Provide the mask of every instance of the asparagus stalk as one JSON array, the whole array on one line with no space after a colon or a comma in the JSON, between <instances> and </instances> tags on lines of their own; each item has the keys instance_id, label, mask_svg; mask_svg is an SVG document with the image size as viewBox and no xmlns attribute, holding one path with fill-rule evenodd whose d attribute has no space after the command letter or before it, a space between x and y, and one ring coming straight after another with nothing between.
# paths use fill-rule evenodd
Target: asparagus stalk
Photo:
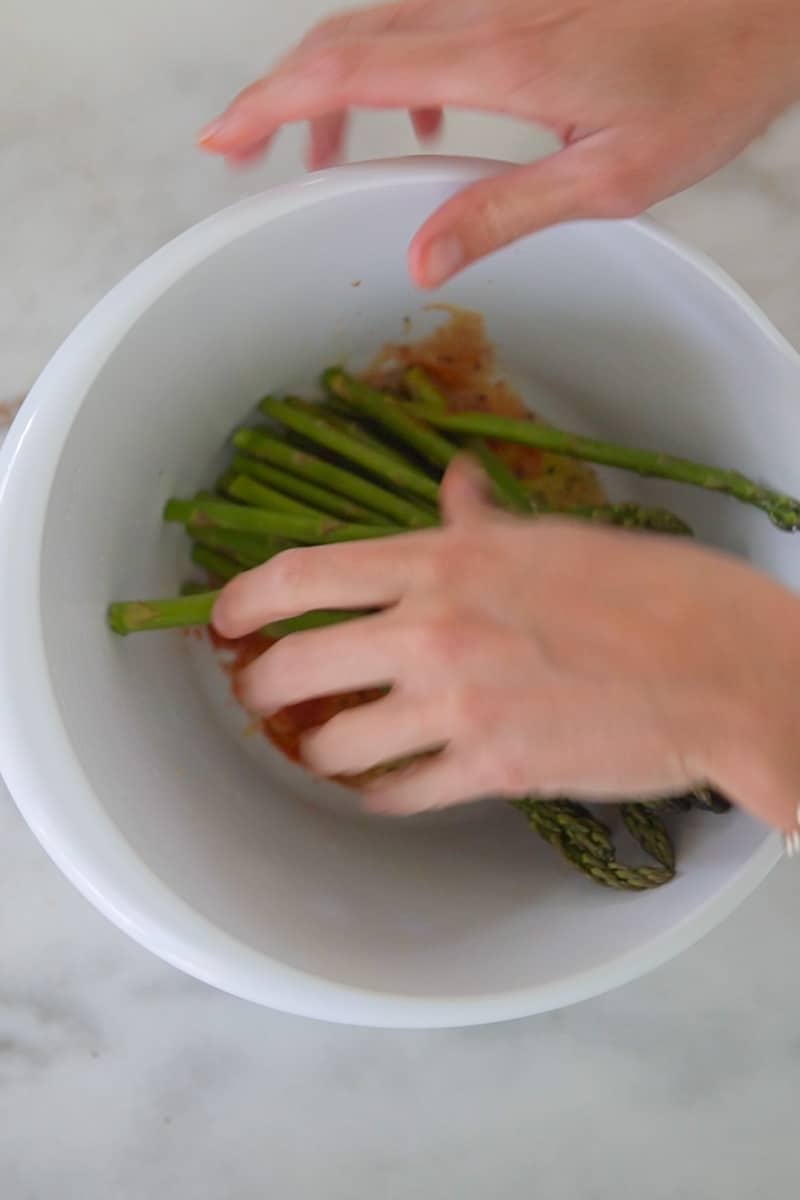
<instances>
[{"instance_id":1,"label":"asparagus stalk","mask_svg":"<svg viewBox=\"0 0 800 1200\"><path fill-rule=\"evenodd\" d=\"M404 378L406 389L411 397L420 404L443 413L447 411L448 406L445 398L424 370L418 366L410 367L405 373Z\"/></svg>"},{"instance_id":2,"label":"asparagus stalk","mask_svg":"<svg viewBox=\"0 0 800 1200\"><path fill-rule=\"evenodd\" d=\"M458 452L458 448L436 434L418 418L409 414L395 398L370 387L337 368L330 368L323 375L323 384L329 391L343 400L356 411L380 424L439 468L446 468ZM496 497L501 504L512 511L528 513L532 510L531 498L503 461L494 454L482 439L472 438L467 447L479 460L491 480ZM426 404L433 405L437 412L446 412L446 400L420 368L413 368L405 377L426 396Z\"/></svg>"},{"instance_id":3,"label":"asparagus stalk","mask_svg":"<svg viewBox=\"0 0 800 1200\"><path fill-rule=\"evenodd\" d=\"M399 533L395 526L360 525L341 522L331 517L316 517L297 514L272 512L219 501L170 499L164 508L164 521L189 525L264 534L307 544L324 544L388 536Z\"/></svg>"},{"instance_id":4,"label":"asparagus stalk","mask_svg":"<svg viewBox=\"0 0 800 1200\"><path fill-rule=\"evenodd\" d=\"M236 475L244 475L303 501L318 511L328 513L347 521L359 523L385 523L385 517L355 502L281 469L249 458L242 454L235 454L231 464L231 470Z\"/></svg>"},{"instance_id":5,"label":"asparagus stalk","mask_svg":"<svg viewBox=\"0 0 800 1200\"><path fill-rule=\"evenodd\" d=\"M292 633L332 626L362 616L369 615L370 610L314 610L294 617L275 621L264 627L262 632L273 640L277 640Z\"/></svg>"},{"instance_id":6,"label":"asparagus stalk","mask_svg":"<svg viewBox=\"0 0 800 1200\"><path fill-rule=\"evenodd\" d=\"M466 440L467 449L478 459L492 483L496 500L512 512L529 513L536 507L530 494L504 461L494 453L482 438L473 437ZM448 412L447 400L423 369L417 366L409 369L405 375L405 383L410 395L421 404L440 413Z\"/></svg>"},{"instance_id":7,"label":"asparagus stalk","mask_svg":"<svg viewBox=\"0 0 800 1200\"><path fill-rule=\"evenodd\" d=\"M675 796L654 800L642 801L647 807L652 808L661 813L671 813L686 812L693 809L720 814L728 812L732 806L727 799L707 786L700 786L684 796Z\"/></svg>"},{"instance_id":8,"label":"asparagus stalk","mask_svg":"<svg viewBox=\"0 0 800 1200\"><path fill-rule=\"evenodd\" d=\"M624 503L615 505L585 506L572 506L565 509L557 510L540 506L537 510L541 513L556 513L602 524L687 536L692 536L692 528L680 518L668 510L656 507L652 508L631 503Z\"/></svg>"},{"instance_id":9,"label":"asparagus stalk","mask_svg":"<svg viewBox=\"0 0 800 1200\"><path fill-rule=\"evenodd\" d=\"M282 512L317 517L327 515L298 500L286 495L263 483L258 482L249 476L239 476L232 467L220 478L219 487L224 494L251 506L262 508L275 512Z\"/></svg>"},{"instance_id":10,"label":"asparagus stalk","mask_svg":"<svg viewBox=\"0 0 800 1200\"><path fill-rule=\"evenodd\" d=\"M438 485L416 468L401 463L383 451L365 444L359 440L331 427L324 419L299 410L277 399L268 397L261 401L261 412L310 441L321 446L402 490L429 501L436 502L438 497Z\"/></svg>"},{"instance_id":11,"label":"asparagus stalk","mask_svg":"<svg viewBox=\"0 0 800 1200\"><path fill-rule=\"evenodd\" d=\"M436 516L423 509L416 503L399 496L372 482L304 451L291 447L255 429L240 429L234 434L233 443L237 449L289 472L304 480L349 498L405 528L420 528L437 524Z\"/></svg>"},{"instance_id":12,"label":"asparagus stalk","mask_svg":"<svg viewBox=\"0 0 800 1200\"><path fill-rule=\"evenodd\" d=\"M565 860L597 883L620 890L643 890L664 885L674 877L674 870L664 865L631 867L617 861L608 829L582 806L563 801L542 801L531 798L524 798L510 802L527 818L531 828L556 849Z\"/></svg>"},{"instance_id":13,"label":"asparagus stalk","mask_svg":"<svg viewBox=\"0 0 800 1200\"><path fill-rule=\"evenodd\" d=\"M213 605L219 593L214 590L189 595L144 601L118 602L112 603L107 610L108 625L114 633L122 636L132 633L209 624Z\"/></svg>"},{"instance_id":14,"label":"asparagus stalk","mask_svg":"<svg viewBox=\"0 0 800 1200\"><path fill-rule=\"evenodd\" d=\"M262 535L222 529L190 523L187 527L188 532L194 541L223 554L244 567L254 567L295 543L283 539L270 537ZM217 497L211 496L212 502L217 501Z\"/></svg>"},{"instance_id":15,"label":"asparagus stalk","mask_svg":"<svg viewBox=\"0 0 800 1200\"><path fill-rule=\"evenodd\" d=\"M192 561L198 566L207 571L210 576L221 582L227 582L242 571L242 567L233 560L202 544L196 543L192 546L191 555Z\"/></svg>"},{"instance_id":16,"label":"asparagus stalk","mask_svg":"<svg viewBox=\"0 0 800 1200\"><path fill-rule=\"evenodd\" d=\"M219 589L199 592L191 592L181 596L155 600L111 603L107 613L108 625L114 633L123 636L132 633L210 625L214 603L220 594ZM303 614L268 624L259 632L274 640L290 634L337 624L366 614L366 610L314 610Z\"/></svg>"},{"instance_id":17,"label":"asparagus stalk","mask_svg":"<svg viewBox=\"0 0 800 1200\"><path fill-rule=\"evenodd\" d=\"M317 518L330 516L303 503L287 497L247 475L239 476L234 474L226 486L225 490L228 496L247 505L273 512L289 512Z\"/></svg>"},{"instance_id":18,"label":"asparagus stalk","mask_svg":"<svg viewBox=\"0 0 800 1200\"><path fill-rule=\"evenodd\" d=\"M482 438L469 438L466 443L466 447L480 463L492 483L496 499L504 507L510 511L529 515L536 507L530 495L504 461L492 451Z\"/></svg>"},{"instance_id":19,"label":"asparagus stalk","mask_svg":"<svg viewBox=\"0 0 800 1200\"><path fill-rule=\"evenodd\" d=\"M648 854L668 870L674 873L675 867L675 856L674 849L665 826L658 814L646 805L635 803L626 803L620 806L623 821L630 834Z\"/></svg>"},{"instance_id":20,"label":"asparagus stalk","mask_svg":"<svg viewBox=\"0 0 800 1200\"><path fill-rule=\"evenodd\" d=\"M408 466L408 459L393 446L382 440L350 415L344 404L341 409L335 406L333 400L317 402L307 401L294 396L286 397L286 403L301 410L324 419L334 428L393 458L395 462Z\"/></svg>"},{"instance_id":21,"label":"asparagus stalk","mask_svg":"<svg viewBox=\"0 0 800 1200\"><path fill-rule=\"evenodd\" d=\"M766 487L733 470L723 469L654 451L627 447L578 435L529 420L509 418L486 413L443 414L421 406L413 406L419 415L437 428L450 433L480 436L527 446L599 464L631 471L642 476L660 478L726 494L764 511L776 527L791 532L800 528L800 500Z\"/></svg>"},{"instance_id":22,"label":"asparagus stalk","mask_svg":"<svg viewBox=\"0 0 800 1200\"><path fill-rule=\"evenodd\" d=\"M458 453L456 447L416 417L408 414L398 400L348 375L341 368L332 367L323 372L322 383L326 390L343 401L352 410L379 425L416 451L436 468L444 470Z\"/></svg>"},{"instance_id":23,"label":"asparagus stalk","mask_svg":"<svg viewBox=\"0 0 800 1200\"><path fill-rule=\"evenodd\" d=\"M329 368L323 375L323 385L356 411L381 425L415 450L438 468L445 469L458 453L458 448L431 430L423 421L408 413L396 399L353 378L338 368ZM499 502L512 511L529 513L532 507L530 498L514 475L481 439L473 439L469 448L481 462L490 479ZM412 383L423 390L428 403L433 403L437 411L446 411L446 400L419 368L411 370Z\"/></svg>"}]
</instances>

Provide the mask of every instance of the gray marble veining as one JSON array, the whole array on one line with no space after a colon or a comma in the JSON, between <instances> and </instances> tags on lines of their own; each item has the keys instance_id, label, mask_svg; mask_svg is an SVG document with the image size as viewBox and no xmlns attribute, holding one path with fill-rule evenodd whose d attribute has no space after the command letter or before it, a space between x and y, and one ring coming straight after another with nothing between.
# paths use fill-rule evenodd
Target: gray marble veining
<instances>
[{"instance_id":1,"label":"gray marble veining","mask_svg":"<svg viewBox=\"0 0 800 1200\"><path fill-rule=\"evenodd\" d=\"M789 1195L797 1191L796 1127L800 1086L800 868L785 864L724 926L669 966L619 992L552 1016L485 1029L431 1033L375 1032L328 1027L271 1013L219 994L178 974L123 937L83 901L45 857L0 786L0 1190L3 1200L127 1200L166 1195L194 1200L247 1200L272 1194L292 1200L383 1200L545 1196L552 1200L662 1200ZM192 130L330 3L308 0L286 5L230 0L224 5L142 0L134 7L95 0L6 0L0 11L0 212L3 230L0 278L0 402L14 402L77 319L135 262L185 226L238 197L297 171L299 130L282 137L271 162L247 174L230 175L192 150ZM719 177L659 207L662 221L711 253L750 291L788 337L800 346L800 112L792 112ZM446 150L522 159L541 150L545 139L520 126L461 115L450 122ZM402 116L361 119L351 147L358 158L406 152L414 147Z\"/></svg>"}]
</instances>

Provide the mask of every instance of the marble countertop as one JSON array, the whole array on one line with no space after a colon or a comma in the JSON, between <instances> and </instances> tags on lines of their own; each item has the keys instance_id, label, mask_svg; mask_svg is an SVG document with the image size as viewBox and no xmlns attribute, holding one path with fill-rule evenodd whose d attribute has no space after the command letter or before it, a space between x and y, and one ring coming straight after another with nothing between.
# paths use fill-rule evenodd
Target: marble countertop
<instances>
[{"instance_id":1,"label":"marble countertop","mask_svg":"<svg viewBox=\"0 0 800 1200\"><path fill-rule=\"evenodd\" d=\"M787 863L720 929L668 966L623 990L562 1013L487 1029L430 1033L377 1032L325 1026L265 1011L210 990L151 957L100 917L46 859L0 785L0 1195L5 1200L133 1200L170 1194L178 1200L243 1200L270 1195L296 1200L382 1200L546 1196L550 1200L595 1200L776 1197L798 1190L796 1133L800 1088L800 869ZM134 6L98 0L5 0L0 11L0 214L4 231L0 277L0 421L79 316L140 258L188 225L234 199L298 171L299 130L282 137L270 162L246 174L231 175L193 150L192 131L331 3L325 0L198 2L141 0ZM662 206L660 219L717 258L756 298L786 335L800 346L800 112L793 112L716 179ZM521 126L462 116L450 121L445 150L521 159L540 151L544 141ZM358 158L407 152L414 146L400 115L359 120L351 149Z\"/></svg>"}]
</instances>

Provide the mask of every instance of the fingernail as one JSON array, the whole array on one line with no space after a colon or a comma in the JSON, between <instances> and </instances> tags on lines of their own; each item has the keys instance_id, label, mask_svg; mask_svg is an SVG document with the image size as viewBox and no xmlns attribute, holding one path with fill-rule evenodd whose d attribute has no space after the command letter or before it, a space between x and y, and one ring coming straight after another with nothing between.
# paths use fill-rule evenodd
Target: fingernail
<instances>
[{"instance_id":1,"label":"fingernail","mask_svg":"<svg viewBox=\"0 0 800 1200\"><path fill-rule=\"evenodd\" d=\"M236 145L237 149L246 148L252 141L252 130L248 127L248 123L238 111L234 110L222 114L200 130L197 136L197 144L204 148L214 149L221 148L227 150Z\"/></svg>"},{"instance_id":2,"label":"fingernail","mask_svg":"<svg viewBox=\"0 0 800 1200\"><path fill-rule=\"evenodd\" d=\"M425 286L434 287L444 282L459 270L465 263L465 257L464 248L460 238L452 234L448 234L434 241L429 247L425 257L424 276Z\"/></svg>"},{"instance_id":3,"label":"fingernail","mask_svg":"<svg viewBox=\"0 0 800 1200\"><path fill-rule=\"evenodd\" d=\"M199 145L206 145L215 141L224 128L226 123L223 116L215 119L203 127L199 132L196 139Z\"/></svg>"}]
</instances>

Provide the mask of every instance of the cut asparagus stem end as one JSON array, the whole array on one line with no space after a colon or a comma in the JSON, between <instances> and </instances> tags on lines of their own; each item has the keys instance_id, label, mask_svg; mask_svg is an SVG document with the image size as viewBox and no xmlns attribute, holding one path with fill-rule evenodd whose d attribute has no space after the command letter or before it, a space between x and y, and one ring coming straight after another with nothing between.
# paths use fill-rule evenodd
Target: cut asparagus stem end
<instances>
[{"instance_id":1,"label":"cut asparagus stem end","mask_svg":"<svg viewBox=\"0 0 800 1200\"><path fill-rule=\"evenodd\" d=\"M113 632L122 636L133 633L209 624L214 603L219 591L206 591L197 594L143 601L117 602L110 604L107 613L108 625Z\"/></svg>"}]
</instances>

